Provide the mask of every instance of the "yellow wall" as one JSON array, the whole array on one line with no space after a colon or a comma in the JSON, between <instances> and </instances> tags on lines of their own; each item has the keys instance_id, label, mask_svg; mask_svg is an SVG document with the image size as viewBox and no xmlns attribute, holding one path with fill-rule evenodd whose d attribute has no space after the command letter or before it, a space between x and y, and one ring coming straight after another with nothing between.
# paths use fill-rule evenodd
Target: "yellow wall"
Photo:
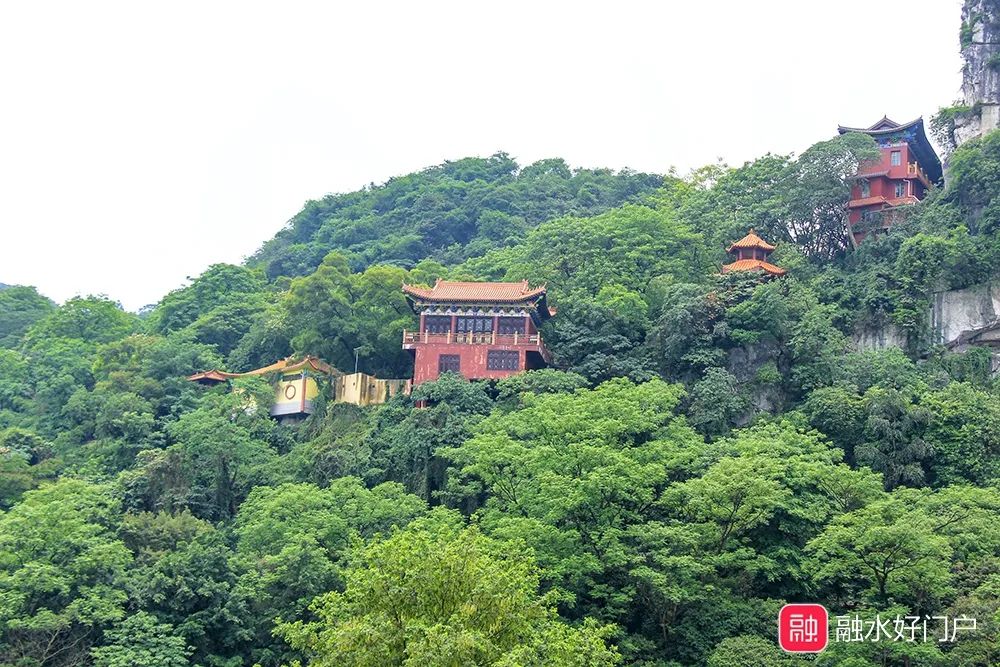
<instances>
[{"instance_id":1,"label":"yellow wall","mask_svg":"<svg viewBox=\"0 0 1000 667\"><path fill-rule=\"evenodd\" d=\"M275 385L275 401L271 411L272 415L277 416L302 413L303 379L299 373L293 380L290 375L281 376ZM319 396L319 387L315 378L307 375L304 380L304 387L306 403L304 413L311 413L313 401Z\"/></svg>"},{"instance_id":2,"label":"yellow wall","mask_svg":"<svg viewBox=\"0 0 1000 667\"><path fill-rule=\"evenodd\" d=\"M402 379L382 379L363 373L359 372L353 374L345 375L334 378L334 388L335 402L352 404L362 406L382 404L398 393L408 391L408 380Z\"/></svg>"}]
</instances>

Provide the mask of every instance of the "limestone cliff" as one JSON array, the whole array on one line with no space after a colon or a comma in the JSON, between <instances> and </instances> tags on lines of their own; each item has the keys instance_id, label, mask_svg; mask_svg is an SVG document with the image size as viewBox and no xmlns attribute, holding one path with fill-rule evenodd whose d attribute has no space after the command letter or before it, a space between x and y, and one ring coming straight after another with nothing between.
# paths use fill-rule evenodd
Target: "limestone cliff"
<instances>
[{"instance_id":1,"label":"limestone cliff","mask_svg":"<svg viewBox=\"0 0 1000 667\"><path fill-rule=\"evenodd\" d=\"M963 7L961 37L962 54L964 62L961 106L953 109L952 141L956 146L1000 127L1000 0L966 0Z\"/></svg>"}]
</instances>

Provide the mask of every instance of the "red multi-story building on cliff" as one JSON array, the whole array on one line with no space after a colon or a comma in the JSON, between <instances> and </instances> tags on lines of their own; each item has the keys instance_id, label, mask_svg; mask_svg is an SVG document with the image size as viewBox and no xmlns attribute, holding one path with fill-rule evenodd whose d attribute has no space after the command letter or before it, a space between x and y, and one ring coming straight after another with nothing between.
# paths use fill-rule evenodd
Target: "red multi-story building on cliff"
<instances>
[{"instance_id":1,"label":"red multi-story building on cliff","mask_svg":"<svg viewBox=\"0 0 1000 667\"><path fill-rule=\"evenodd\" d=\"M901 125L884 116L878 123L866 129L839 126L838 133L858 132L870 135L878 144L881 152L880 159L861 164L852 188L848 220L853 241L856 246L868 234L886 230L898 219L898 207L915 203L923 199L931 187L938 184L943 176L941 162L927 138L922 118Z\"/></svg>"},{"instance_id":2,"label":"red multi-story building on cliff","mask_svg":"<svg viewBox=\"0 0 1000 667\"><path fill-rule=\"evenodd\" d=\"M403 291L420 320L419 331L403 331L403 348L414 353L413 385L438 378L443 372L456 372L469 379L497 379L548 365L550 358L538 330L541 324L552 315L547 305L545 287L530 288L527 282L458 282L438 280L431 289L404 284Z\"/></svg>"}]
</instances>

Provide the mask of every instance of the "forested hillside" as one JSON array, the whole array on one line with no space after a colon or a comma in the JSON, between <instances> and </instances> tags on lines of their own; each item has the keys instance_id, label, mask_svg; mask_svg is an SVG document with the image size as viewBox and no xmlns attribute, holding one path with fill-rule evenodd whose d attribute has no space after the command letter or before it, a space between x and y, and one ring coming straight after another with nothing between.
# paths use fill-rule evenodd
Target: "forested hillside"
<instances>
[{"instance_id":1,"label":"forested hillside","mask_svg":"<svg viewBox=\"0 0 1000 667\"><path fill-rule=\"evenodd\" d=\"M851 250L843 223L850 175L877 150L869 137L850 134L817 144L799 156L768 155L739 167L709 166L682 177L571 169L560 159L520 167L504 155L459 160L352 193L312 201L244 266L216 265L139 318L105 296L75 298L57 306L27 286L0 290L0 666L63 666L490 665L586 666L993 665L1000 659L1000 391L985 348L958 354L930 345L925 317L932 292L982 282L1000 275L1000 132L963 145L951 156L949 185L914 207L907 221ZM279 425L262 410L245 410L249 395L267 403L271 391L260 379L207 389L184 378L203 369L249 370L291 354L312 354L350 370L359 351L361 369L385 377L409 377L412 362L400 348L401 332L416 322L399 286L441 278L526 280L545 285L557 313L542 331L556 366L491 383L471 383L450 374L372 409L327 402L304 423ZM954 642L837 642L813 660L786 656L774 643L777 611L787 601L820 602L834 613L975 616L978 629ZM751 228L779 247L770 259L789 273L772 281L747 273L718 275L727 245ZM908 335L907 348L860 352L851 340L858 327L894 324Z\"/></svg>"},{"instance_id":2,"label":"forested hillside","mask_svg":"<svg viewBox=\"0 0 1000 667\"><path fill-rule=\"evenodd\" d=\"M563 215L592 215L651 193L663 183L662 176L606 170L572 169L561 159L543 160L522 168L508 156L500 152L487 159L468 158L447 163L348 194L327 196L321 200L311 202L253 256L249 265L262 268L269 278L310 274L330 251L337 250L346 256L354 270L378 263L410 267L426 258L451 264L521 240L526 232L542 222Z\"/></svg>"}]
</instances>

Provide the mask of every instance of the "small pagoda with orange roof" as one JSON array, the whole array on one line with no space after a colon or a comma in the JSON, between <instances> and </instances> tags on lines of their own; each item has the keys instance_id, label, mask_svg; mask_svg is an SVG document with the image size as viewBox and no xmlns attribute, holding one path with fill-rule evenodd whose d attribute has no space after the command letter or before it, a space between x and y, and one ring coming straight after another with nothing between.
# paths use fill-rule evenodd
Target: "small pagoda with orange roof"
<instances>
[{"instance_id":1,"label":"small pagoda with orange roof","mask_svg":"<svg viewBox=\"0 0 1000 667\"><path fill-rule=\"evenodd\" d=\"M735 255L735 261L722 266L722 273L753 271L762 271L769 276L783 276L787 271L767 261L768 256L775 250L775 246L770 244L757 235L752 227L746 236L730 245L727 252Z\"/></svg>"}]
</instances>

